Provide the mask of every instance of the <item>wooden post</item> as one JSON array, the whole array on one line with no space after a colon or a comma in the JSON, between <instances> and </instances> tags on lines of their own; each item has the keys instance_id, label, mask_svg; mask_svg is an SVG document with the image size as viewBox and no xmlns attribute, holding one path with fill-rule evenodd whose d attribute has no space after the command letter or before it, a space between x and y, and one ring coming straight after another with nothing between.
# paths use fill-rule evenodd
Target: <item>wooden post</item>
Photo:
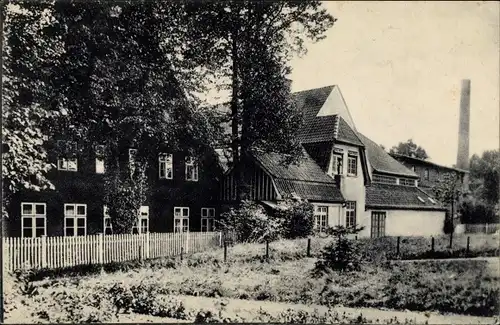
<instances>
[{"instance_id":1,"label":"wooden post","mask_svg":"<svg viewBox=\"0 0 500 325\"><path fill-rule=\"evenodd\" d=\"M397 238L397 256L401 255L400 254L400 239L401 239L399 235Z\"/></svg>"},{"instance_id":2,"label":"wooden post","mask_svg":"<svg viewBox=\"0 0 500 325\"><path fill-rule=\"evenodd\" d=\"M450 249L452 249L453 237L453 232L450 233L449 250Z\"/></svg>"},{"instance_id":3,"label":"wooden post","mask_svg":"<svg viewBox=\"0 0 500 325\"><path fill-rule=\"evenodd\" d=\"M41 238L41 268L43 268L47 267L47 239L46 235L42 235Z\"/></svg>"},{"instance_id":4,"label":"wooden post","mask_svg":"<svg viewBox=\"0 0 500 325\"><path fill-rule=\"evenodd\" d=\"M224 241L224 262L228 261L227 260L227 243L225 239Z\"/></svg>"},{"instance_id":5,"label":"wooden post","mask_svg":"<svg viewBox=\"0 0 500 325\"><path fill-rule=\"evenodd\" d=\"M355 237L355 240L359 239L358 238L357 234Z\"/></svg>"},{"instance_id":6,"label":"wooden post","mask_svg":"<svg viewBox=\"0 0 500 325\"><path fill-rule=\"evenodd\" d=\"M150 258L150 233L148 232L144 235L146 236L145 249L145 258L148 259Z\"/></svg>"},{"instance_id":7,"label":"wooden post","mask_svg":"<svg viewBox=\"0 0 500 325\"><path fill-rule=\"evenodd\" d=\"M186 233L186 253L190 252L189 251L189 229Z\"/></svg>"},{"instance_id":8,"label":"wooden post","mask_svg":"<svg viewBox=\"0 0 500 325\"><path fill-rule=\"evenodd\" d=\"M98 262L99 264L103 264L104 258L104 237L103 233L99 233L98 236Z\"/></svg>"},{"instance_id":9,"label":"wooden post","mask_svg":"<svg viewBox=\"0 0 500 325\"><path fill-rule=\"evenodd\" d=\"M308 238L307 243L307 257L311 257L311 238Z\"/></svg>"},{"instance_id":10,"label":"wooden post","mask_svg":"<svg viewBox=\"0 0 500 325\"><path fill-rule=\"evenodd\" d=\"M183 259L183 257L184 247L181 247L180 258L181 262Z\"/></svg>"},{"instance_id":11,"label":"wooden post","mask_svg":"<svg viewBox=\"0 0 500 325\"><path fill-rule=\"evenodd\" d=\"M222 247L222 231L220 231L219 234L219 247Z\"/></svg>"},{"instance_id":12,"label":"wooden post","mask_svg":"<svg viewBox=\"0 0 500 325\"><path fill-rule=\"evenodd\" d=\"M266 258L269 258L269 242L270 241L266 240Z\"/></svg>"},{"instance_id":13,"label":"wooden post","mask_svg":"<svg viewBox=\"0 0 500 325\"><path fill-rule=\"evenodd\" d=\"M431 237L431 251L434 252L435 242L435 241L434 237Z\"/></svg>"},{"instance_id":14,"label":"wooden post","mask_svg":"<svg viewBox=\"0 0 500 325\"><path fill-rule=\"evenodd\" d=\"M467 236L467 240L466 253L469 254L470 250L470 236Z\"/></svg>"}]
</instances>

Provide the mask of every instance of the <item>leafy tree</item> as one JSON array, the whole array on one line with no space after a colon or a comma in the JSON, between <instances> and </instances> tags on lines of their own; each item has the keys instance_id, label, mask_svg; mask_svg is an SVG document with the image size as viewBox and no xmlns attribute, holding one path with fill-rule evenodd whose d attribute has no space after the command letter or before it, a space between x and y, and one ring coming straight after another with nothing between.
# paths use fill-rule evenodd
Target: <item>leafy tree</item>
<instances>
[{"instance_id":1,"label":"leafy tree","mask_svg":"<svg viewBox=\"0 0 500 325\"><path fill-rule=\"evenodd\" d=\"M443 227L444 232L452 234L454 230L455 220L455 215L458 209L458 203L464 193L463 194L462 188L462 184L459 178L456 174L451 174L448 178L441 181L433 187L433 191L437 199L444 204L450 208L446 216L445 223Z\"/></svg>"},{"instance_id":2,"label":"leafy tree","mask_svg":"<svg viewBox=\"0 0 500 325\"><path fill-rule=\"evenodd\" d=\"M328 14L319 1L279 2L226 1L220 2L192 3L186 10L196 23L190 32L195 38L197 47L187 46L188 57L190 49L195 52L195 61L212 73L215 79L230 80L226 85L220 85L220 88L230 90L230 111L231 133L229 141L233 165L238 165L241 157L245 156L251 148L256 148L288 154L291 159L301 153L298 143L294 140L300 118L298 113L288 98L285 76L288 71L287 60L295 53L303 54L306 50L304 45L306 40L318 41L324 38L324 32L333 25L335 19ZM235 173L238 200L244 198L245 179L242 169Z\"/></svg>"},{"instance_id":3,"label":"leafy tree","mask_svg":"<svg viewBox=\"0 0 500 325\"><path fill-rule=\"evenodd\" d=\"M288 239L303 238L312 235L314 231L314 222L313 205L306 200L285 200L278 204L279 209L274 213L275 217L282 220L283 229L282 232L282 236Z\"/></svg>"},{"instance_id":4,"label":"leafy tree","mask_svg":"<svg viewBox=\"0 0 500 325\"><path fill-rule=\"evenodd\" d=\"M59 56L59 39L51 37L51 31L50 27L53 22L53 18L50 13L50 3L46 1L33 2L29 1L12 3L8 1L3 1L1 7L1 18L3 35L2 46L3 51L2 62L3 75L2 80L2 142L4 151L2 157L2 173L3 187L2 216L7 217L7 206L13 194L24 189L36 191L53 188L53 184L47 179L47 173L53 166L47 162L47 155L44 145L45 136L51 135L50 122L61 116L62 108L49 103L56 93L49 85L52 74L50 68L52 59Z\"/></svg>"},{"instance_id":5,"label":"leafy tree","mask_svg":"<svg viewBox=\"0 0 500 325\"><path fill-rule=\"evenodd\" d=\"M485 201L488 204L493 205L498 204L500 197L499 193L500 191L500 150L484 151L481 157L475 154L470 158L470 189L473 195L476 199Z\"/></svg>"},{"instance_id":6,"label":"leafy tree","mask_svg":"<svg viewBox=\"0 0 500 325\"><path fill-rule=\"evenodd\" d=\"M416 158L423 159L428 159L429 157L426 152L425 149L418 145L414 143L412 139L410 139L406 141L408 142L400 142L397 146L393 146L390 150L389 152L392 154L398 154L408 156L412 156L413 154Z\"/></svg>"}]
</instances>

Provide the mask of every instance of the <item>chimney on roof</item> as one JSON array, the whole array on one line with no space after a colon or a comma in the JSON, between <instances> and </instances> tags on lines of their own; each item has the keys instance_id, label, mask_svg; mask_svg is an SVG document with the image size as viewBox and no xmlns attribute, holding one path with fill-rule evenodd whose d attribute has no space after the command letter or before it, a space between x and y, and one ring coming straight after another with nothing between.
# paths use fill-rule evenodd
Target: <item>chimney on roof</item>
<instances>
[{"instance_id":1,"label":"chimney on roof","mask_svg":"<svg viewBox=\"0 0 500 325\"><path fill-rule=\"evenodd\" d=\"M456 163L457 168L468 170L469 168L469 138L470 116L470 102L471 82L468 78L464 80L462 80L460 104L459 130L458 137L457 164Z\"/></svg>"}]
</instances>

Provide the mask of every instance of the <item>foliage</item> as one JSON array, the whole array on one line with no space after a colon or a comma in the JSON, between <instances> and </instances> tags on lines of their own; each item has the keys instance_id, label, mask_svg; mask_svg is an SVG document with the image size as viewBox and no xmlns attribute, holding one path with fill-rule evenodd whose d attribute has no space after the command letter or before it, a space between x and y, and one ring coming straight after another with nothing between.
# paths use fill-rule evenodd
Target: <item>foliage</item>
<instances>
[{"instance_id":1,"label":"foliage","mask_svg":"<svg viewBox=\"0 0 500 325\"><path fill-rule=\"evenodd\" d=\"M266 240L273 240L278 238L282 230L281 220L274 218L266 213L266 212L262 206L252 201L243 201L239 207L240 208L233 208L221 215L221 224L228 230L234 231L237 235L240 241L245 242L262 242Z\"/></svg>"},{"instance_id":2,"label":"foliage","mask_svg":"<svg viewBox=\"0 0 500 325\"><path fill-rule=\"evenodd\" d=\"M421 159L428 159L429 157L424 148L421 147L414 143L412 139L410 139L405 142L401 142L396 146L394 146L388 151L392 154L398 154L407 156L411 156L414 155L414 157Z\"/></svg>"},{"instance_id":3,"label":"foliage","mask_svg":"<svg viewBox=\"0 0 500 325\"><path fill-rule=\"evenodd\" d=\"M348 235L357 233L363 229L361 228L348 228L341 226L336 226L328 231L336 238L329 245L325 246L315 266L315 272L319 274L332 270L343 272L360 271L362 262L362 256L359 243L353 239L349 239Z\"/></svg>"},{"instance_id":4,"label":"foliage","mask_svg":"<svg viewBox=\"0 0 500 325\"><path fill-rule=\"evenodd\" d=\"M461 203L459 208L461 219L461 223L466 224L476 224L495 223L499 223L500 221L499 215L495 213L494 208L490 205L480 200L476 200L472 197L465 200Z\"/></svg>"},{"instance_id":5,"label":"foliage","mask_svg":"<svg viewBox=\"0 0 500 325\"><path fill-rule=\"evenodd\" d=\"M432 189L436 198L441 202L450 207L451 207L451 211L447 212L443 227L444 232L448 234L452 234L454 230L455 222L455 214L457 210L456 204L463 194L461 181L459 179L458 175L453 173L446 179L439 181Z\"/></svg>"},{"instance_id":6,"label":"foliage","mask_svg":"<svg viewBox=\"0 0 500 325\"><path fill-rule=\"evenodd\" d=\"M477 200L481 200L493 206L493 205L498 204L500 197L499 193L500 191L500 150L484 151L481 157L475 154L470 158L470 188L473 195Z\"/></svg>"},{"instance_id":7,"label":"foliage","mask_svg":"<svg viewBox=\"0 0 500 325\"><path fill-rule=\"evenodd\" d=\"M275 213L275 217L283 221L282 237L286 239L304 238L313 234L314 224L313 205L306 200L286 200L279 203L278 206L279 207Z\"/></svg>"}]
</instances>

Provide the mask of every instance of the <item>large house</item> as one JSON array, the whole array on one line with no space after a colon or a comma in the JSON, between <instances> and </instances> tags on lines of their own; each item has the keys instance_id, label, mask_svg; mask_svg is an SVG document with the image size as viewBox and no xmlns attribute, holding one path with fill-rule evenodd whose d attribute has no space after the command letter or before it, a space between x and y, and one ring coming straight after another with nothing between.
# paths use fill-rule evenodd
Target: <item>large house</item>
<instances>
[{"instance_id":1,"label":"large house","mask_svg":"<svg viewBox=\"0 0 500 325\"><path fill-rule=\"evenodd\" d=\"M272 206L282 199L297 197L309 200L314 206L315 222L318 228L339 225L350 226L356 224L365 228L359 235L375 237L387 235L433 235L442 233L444 224L446 209L425 191L420 188L418 182L419 176L389 155L379 146L357 130L338 85L298 92L291 94L298 108L303 111L304 123L298 135L305 153L301 161L297 164L287 166L281 163L282 157L274 153L252 152L246 157L245 168L249 174L250 199ZM234 170L228 170L221 185L221 199L223 204L231 204L235 199Z\"/></svg>"},{"instance_id":2,"label":"large house","mask_svg":"<svg viewBox=\"0 0 500 325\"><path fill-rule=\"evenodd\" d=\"M37 237L42 235L51 236L76 236L100 233L109 234L113 232L112 225L103 201L104 193L104 177L106 173L103 155L104 147L98 144L87 145L81 140L60 138L47 142L48 160L57 167L49 172L48 177L55 186L56 190L48 190L39 192L23 190L15 195L9 205L9 217L7 221L7 236ZM159 232L212 231L217 212L217 201L218 183L219 167L216 154L196 158L189 155L187 150L172 151L160 148L155 158L151 160L146 173L150 190L148 197L138 212L136 224L133 229L134 233ZM129 147L122 149L120 159L122 164L133 164L137 148ZM57 147L70 148L67 150L56 150Z\"/></svg>"}]
</instances>

